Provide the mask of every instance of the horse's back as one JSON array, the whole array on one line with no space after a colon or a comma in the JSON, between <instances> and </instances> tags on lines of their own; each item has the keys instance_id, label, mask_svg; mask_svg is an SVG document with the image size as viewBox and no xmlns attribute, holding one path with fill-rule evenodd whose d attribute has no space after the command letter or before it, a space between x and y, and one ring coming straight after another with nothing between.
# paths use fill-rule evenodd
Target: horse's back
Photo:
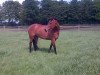
<instances>
[{"instance_id":1,"label":"horse's back","mask_svg":"<svg viewBox=\"0 0 100 75\"><path fill-rule=\"evenodd\" d=\"M29 35L35 33L35 34L43 32L43 30L47 27L45 25L39 24L33 24L29 26L28 31Z\"/></svg>"},{"instance_id":2,"label":"horse's back","mask_svg":"<svg viewBox=\"0 0 100 75\"><path fill-rule=\"evenodd\" d=\"M33 24L28 27L28 31L33 30L34 30L35 26L39 24Z\"/></svg>"},{"instance_id":3,"label":"horse's back","mask_svg":"<svg viewBox=\"0 0 100 75\"><path fill-rule=\"evenodd\" d=\"M35 32L37 28L36 28L38 24L33 24L28 27L28 32L29 36L31 36L35 35Z\"/></svg>"},{"instance_id":4,"label":"horse's back","mask_svg":"<svg viewBox=\"0 0 100 75\"><path fill-rule=\"evenodd\" d=\"M28 32L32 32L39 28L40 28L41 24L33 24L28 27Z\"/></svg>"}]
</instances>

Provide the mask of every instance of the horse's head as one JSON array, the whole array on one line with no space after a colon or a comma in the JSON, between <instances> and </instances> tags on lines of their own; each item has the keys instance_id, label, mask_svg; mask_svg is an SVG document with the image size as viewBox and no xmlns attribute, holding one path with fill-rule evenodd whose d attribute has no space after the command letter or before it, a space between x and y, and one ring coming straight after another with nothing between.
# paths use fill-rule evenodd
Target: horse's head
<instances>
[{"instance_id":1,"label":"horse's head","mask_svg":"<svg viewBox=\"0 0 100 75\"><path fill-rule=\"evenodd\" d=\"M55 19L53 19L49 21L48 24L48 29L52 29L56 27L60 28L60 26L57 20Z\"/></svg>"}]
</instances>

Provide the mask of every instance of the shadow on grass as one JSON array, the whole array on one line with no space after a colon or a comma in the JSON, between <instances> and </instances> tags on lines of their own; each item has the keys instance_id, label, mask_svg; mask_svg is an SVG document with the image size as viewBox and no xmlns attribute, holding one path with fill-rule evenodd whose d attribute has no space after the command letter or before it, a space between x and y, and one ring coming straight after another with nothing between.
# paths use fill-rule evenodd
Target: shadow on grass
<instances>
[{"instance_id":1,"label":"shadow on grass","mask_svg":"<svg viewBox=\"0 0 100 75\"><path fill-rule=\"evenodd\" d=\"M4 51L0 51L0 57L2 57L8 53Z\"/></svg>"},{"instance_id":2,"label":"shadow on grass","mask_svg":"<svg viewBox=\"0 0 100 75\"><path fill-rule=\"evenodd\" d=\"M49 48L38 48L40 49L36 51L40 51L43 52L48 53Z\"/></svg>"},{"instance_id":3,"label":"shadow on grass","mask_svg":"<svg viewBox=\"0 0 100 75\"><path fill-rule=\"evenodd\" d=\"M38 48L40 49L36 51L40 51L45 53L54 53L54 49L51 49L50 52L48 52L49 50L49 48Z\"/></svg>"},{"instance_id":4,"label":"shadow on grass","mask_svg":"<svg viewBox=\"0 0 100 75\"><path fill-rule=\"evenodd\" d=\"M32 48L32 52L36 51L34 52L40 51L44 53L48 53L49 53L49 52L48 52L49 48L39 48L39 49L35 51L33 47ZM55 50L51 49L50 53L55 53L54 52L54 51ZM26 48L27 51L29 51L29 48Z\"/></svg>"},{"instance_id":5,"label":"shadow on grass","mask_svg":"<svg viewBox=\"0 0 100 75\"><path fill-rule=\"evenodd\" d=\"M40 48L37 50L36 51L40 51L43 52L48 53L49 48ZM27 46L26 50L29 51L29 48ZM35 51L34 48L32 46L32 51Z\"/></svg>"}]
</instances>

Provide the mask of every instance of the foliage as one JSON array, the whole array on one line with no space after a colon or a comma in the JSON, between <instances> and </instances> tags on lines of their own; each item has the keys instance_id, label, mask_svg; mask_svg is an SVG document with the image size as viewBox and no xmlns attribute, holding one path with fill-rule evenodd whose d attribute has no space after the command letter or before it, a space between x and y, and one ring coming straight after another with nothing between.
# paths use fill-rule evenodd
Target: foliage
<instances>
[{"instance_id":1,"label":"foliage","mask_svg":"<svg viewBox=\"0 0 100 75\"><path fill-rule=\"evenodd\" d=\"M70 4L70 5L69 11L68 18L69 23L78 23L80 17L78 16L79 14L78 15L79 11L79 7L78 2L77 0L72 0Z\"/></svg>"},{"instance_id":2,"label":"foliage","mask_svg":"<svg viewBox=\"0 0 100 75\"><path fill-rule=\"evenodd\" d=\"M18 22L19 20L20 7L20 3L16 1L5 1L7 2L3 3L3 11L2 9L3 13L3 17L5 21L6 19L9 23L12 22Z\"/></svg>"},{"instance_id":3,"label":"foliage","mask_svg":"<svg viewBox=\"0 0 100 75\"><path fill-rule=\"evenodd\" d=\"M38 10L39 10L37 4L35 0L25 0L23 3L23 12L24 16L23 21L24 19L23 23L24 22L27 24L31 24L36 22L38 13L39 13Z\"/></svg>"},{"instance_id":4,"label":"foliage","mask_svg":"<svg viewBox=\"0 0 100 75\"><path fill-rule=\"evenodd\" d=\"M67 8L68 4L65 2L61 1L57 2L59 1L46 0L43 0L41 6L42 6L41 11L44 19L48 19L47 20L53 17L57 18L61 23L67 23L65 22L64 22L66 17L67 17L67 14L66 14L68 10L68 6Z\"/></svg>"},{"instance_id":5,"label":"foliage","mask_svg":"<svg viewBox=\"0 0 100 75\"><path fill-rule=\"evenodd\" d=\"M97 8L97 12L95 16L95 17L99 22L100 20L100 0L94 0L94 2Z\"/></svg>"},{"instance_id":6,"label":"foliage","mask_svg":"<svg viewBox=\"0 0 100 75\"><path fill-rule=\"evenodd\" d=\"M93 0L82 0L81 5L80 12L81 10L81 16L82 14L81 18L84 24L85 23L91 23L95 21L96 9L95 4L91 1Z\"/></svg>"},{"instance_id":7,"label":"foliage","mask_svg":"<svg viewBox=\"0 0 100 75\"><path fill-rule=\"evenodd\" d=\"M2 8L0 4L0 25L2 22Z\"/></svg>"},{"instance_id":8,"label":"foliage","mask_svg":"<svg viewBox=\"0 0 100 75\"><path fill-rule=\"evenodd\" d=\"M44 0L40 1L36 0L26 0L21 4L17 3L19 2L13 1L6 1L6 2L2 4L4 5L0 7L0 20L2 19L3 21L8 20L9 22L16 21L14 22L19 21L20 24L23 25L29 25L33 23L38 23L47 24L48 20L53 17L58 19L60 23L60 24L64 24L68 23L73 24L79 24L77 23L81 24L90 23L88 24L93 23L100 23L100 0L72 0L72 1L68 3L67 1L61 0L60 1L54 0Z\"/></svg>"}]
</instances>

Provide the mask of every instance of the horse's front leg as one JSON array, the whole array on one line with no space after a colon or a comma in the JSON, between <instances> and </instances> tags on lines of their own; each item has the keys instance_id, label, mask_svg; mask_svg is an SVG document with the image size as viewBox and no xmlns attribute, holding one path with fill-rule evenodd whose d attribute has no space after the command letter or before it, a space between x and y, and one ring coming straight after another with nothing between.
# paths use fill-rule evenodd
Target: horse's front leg
<instances>
[{"instance_id":1,"label":"horse's front leg","mask_svg":"<svg viewBox=\"0 0 100 75\"><path fill-rule=\"evenodd\" d=\"M50 53L52 46L52 44L51 44L48 51Z\"/></svg>"},{"instance_id":2,"label":"horse's front leg","mask_svg":"<svg viewBox=\"0 0 100 75\"><path fill-rule=\"evenodd\" d=\"M50 51L52 47L53 46L55 54L57 54L55 42L57 40L54 38L51 40Z\"/></svg>"}]
</instances>

